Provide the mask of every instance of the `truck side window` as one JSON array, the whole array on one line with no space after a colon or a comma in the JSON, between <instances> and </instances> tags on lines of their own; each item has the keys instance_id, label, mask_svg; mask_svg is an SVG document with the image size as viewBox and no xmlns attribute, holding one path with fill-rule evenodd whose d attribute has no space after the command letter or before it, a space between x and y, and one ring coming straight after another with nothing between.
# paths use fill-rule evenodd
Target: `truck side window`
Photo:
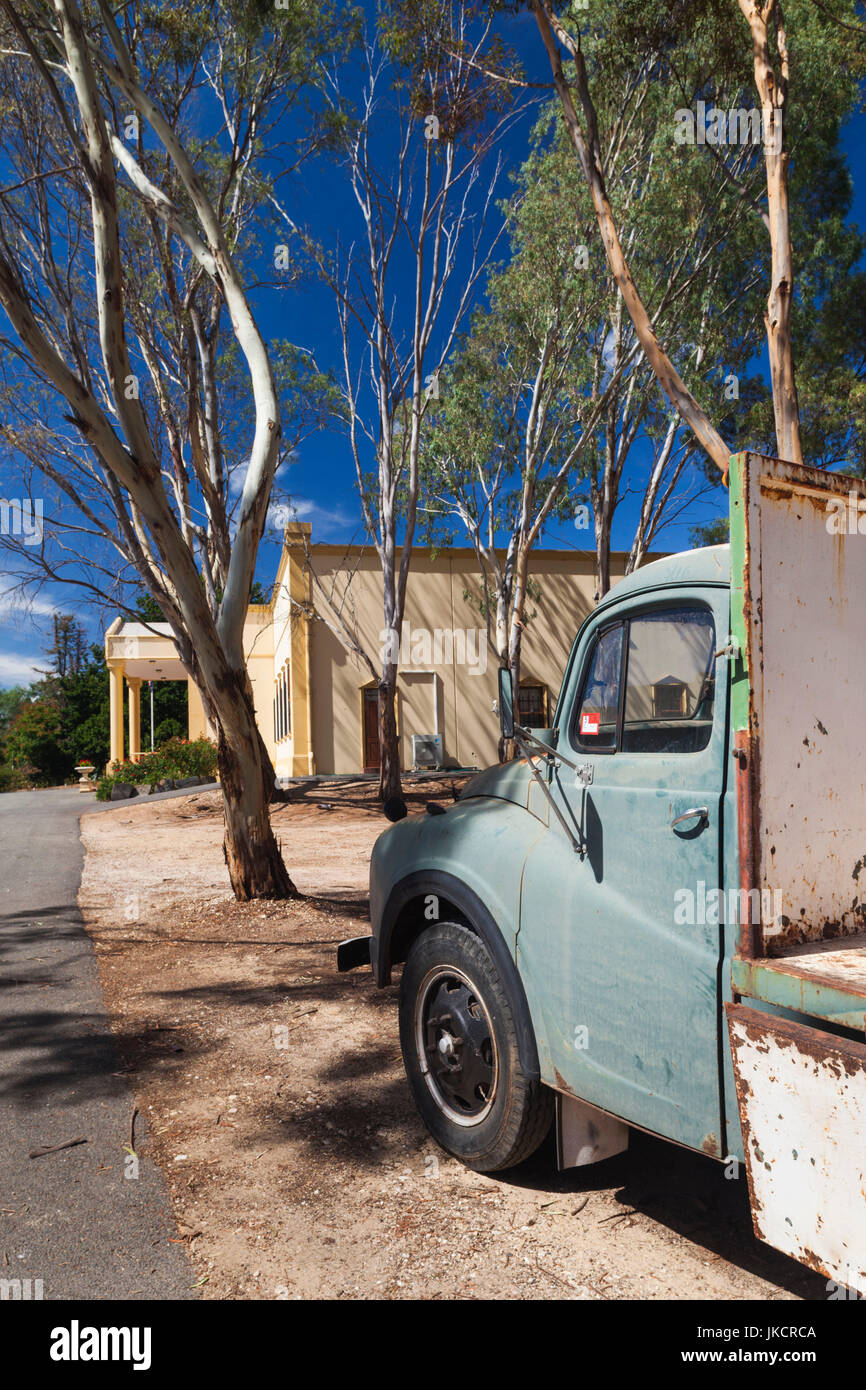
<instances>
[{"instance_id":1,"label":"truck side window","mask_svg":"<svg viewBox=\"0 0 866 1390\"><path fill-rule=\"evenodd\" d=\"M619 624L602 632L595 643L577 709L577 716L572 738L581 747L594 750L605 749L611 751L615 749L622 665L623 625Z\"/></svg>"},{"instance_id":2,"label":"truck side window","mask_svg":"<svg viewBox=\"0 0 866 1390\"><path fill-rule=\"evenodd\" d=\"M709 611L692 607L678 607L647 613L630 621L622 746L624 752L684 753L700 751L710 742L713 719L715 671L715 627Z\"/></svg>"}]
</instances>

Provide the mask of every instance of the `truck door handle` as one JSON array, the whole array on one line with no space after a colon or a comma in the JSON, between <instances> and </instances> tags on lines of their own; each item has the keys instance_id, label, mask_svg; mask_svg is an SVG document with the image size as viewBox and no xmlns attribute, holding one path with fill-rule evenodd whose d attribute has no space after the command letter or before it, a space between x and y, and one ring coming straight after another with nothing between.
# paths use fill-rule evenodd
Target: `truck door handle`
<instances>
[{"instance_id":1,"label":"truck door handle","mask_svg":"<svg viewBox=\"0 0 866 1390\"><path fill-rule=\"evenodd\" d=\"M670 825L672 829L684 821L698 817L703 821L708 823L709 816L707 807L703 806L689 809L671 820Z\"/></svg>"}]
</instances>

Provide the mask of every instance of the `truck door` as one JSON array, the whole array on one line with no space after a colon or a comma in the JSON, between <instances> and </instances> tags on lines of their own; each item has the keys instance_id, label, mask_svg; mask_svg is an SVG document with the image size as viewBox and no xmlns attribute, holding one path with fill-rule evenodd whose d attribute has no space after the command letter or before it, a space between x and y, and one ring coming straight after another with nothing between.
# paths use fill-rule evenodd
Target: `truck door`
<instances>
[{"instance_id":1,"label":"truck door","mask_svg":"<svg viewBox=\"0 0 866 1390\"><path fill-rule=\"evenodd\" d=\"M727 748L727 663L714 655L726 642L729 618L728 590L722 586L645 595L601 612L583 637L561 705L558 748L578 770L561 763L551 778L551 791L582 844L579 853L553 815L547 833L527 857L516 958L542 1022L545 1080L641 1127L721 1157L723 1140L719 1076L719 980L723 929L720 923L720 823Z\"/></svg>"}]
</instances>

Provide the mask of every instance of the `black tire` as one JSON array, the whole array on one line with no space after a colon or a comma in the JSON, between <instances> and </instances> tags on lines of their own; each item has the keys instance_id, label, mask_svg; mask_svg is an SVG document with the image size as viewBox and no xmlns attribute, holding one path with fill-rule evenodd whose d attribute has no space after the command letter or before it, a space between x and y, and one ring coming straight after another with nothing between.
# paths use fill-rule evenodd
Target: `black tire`
<instances>
[{"instance_id":1,"label":"black tire","mask_svg":"<svg viewBox=\"0 0 866 1390\"><path fill-rule=\"evenodd\" d=\"M473 1170L488 1172L514 1167L536 1150L549 1132L554 1106L553 1093L539 1081L529 1079L521 1068L512 1001L481 938L457 923L439 923L423 932L413 943L404 966L400 990L400 1036L405 1068L417 1106L429 1131L440 1146Z\"/></svg>"}]
</instances>

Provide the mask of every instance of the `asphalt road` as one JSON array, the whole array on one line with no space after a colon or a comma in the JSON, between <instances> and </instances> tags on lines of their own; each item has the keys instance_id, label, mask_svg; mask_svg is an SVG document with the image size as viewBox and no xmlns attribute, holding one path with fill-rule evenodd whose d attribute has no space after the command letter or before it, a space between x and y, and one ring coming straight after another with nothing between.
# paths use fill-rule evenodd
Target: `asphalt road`
<instances>
[{"instance_id":1,"label":"asphalt road","mask_svg":"<svg viewBox=\"0 0 866 1390\"><path fill-rule=\"evenodd\" d=\"M193 1299L194 1272L183 1245L167 1243L177 1235L162 1175L145 1153L139 1156L138 1176L126 1176L133 1095L121 1071L99 984L95 955L76 903L83 858L77 823L82 810L105 809L73 788L0 795L0 1298L4 1280L41 1280L44 1299ZM28 1151L81 1137L88 1143L30 1160ZM140 1116L136 1122L136 1144L140 1145L145 1126Z\"/></svg>"}]
</instances>

